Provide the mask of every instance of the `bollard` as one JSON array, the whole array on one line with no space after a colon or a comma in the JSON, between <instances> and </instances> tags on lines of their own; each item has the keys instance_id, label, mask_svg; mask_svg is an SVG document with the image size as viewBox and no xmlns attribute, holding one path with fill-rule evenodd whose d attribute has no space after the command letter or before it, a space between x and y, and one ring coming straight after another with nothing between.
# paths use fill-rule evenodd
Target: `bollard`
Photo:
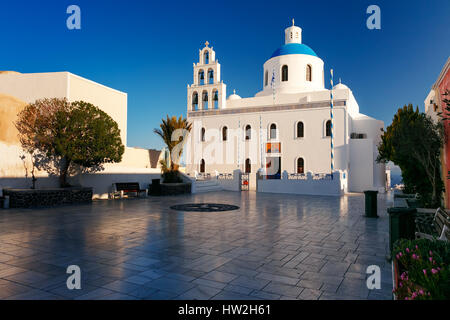
<instances>
[{"instance_id":1,"label":"bollard","mask_svg":"<svg viewBox=\"0 0 450 320\"><path fill-rule=\"evenodd\" d=\"M378 218L377 211L377 197L378 191L366 190L368 191L364 191L365 197L365 216L371 218Z\"/></svg>"}]
</instances>

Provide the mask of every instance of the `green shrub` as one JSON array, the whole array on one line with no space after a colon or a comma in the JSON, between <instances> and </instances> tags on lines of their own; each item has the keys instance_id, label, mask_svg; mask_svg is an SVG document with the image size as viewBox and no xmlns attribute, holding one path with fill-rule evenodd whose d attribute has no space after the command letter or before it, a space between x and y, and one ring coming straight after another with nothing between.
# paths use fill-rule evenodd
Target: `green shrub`
<instances>
[{"instance_id":1,"label":"green shrub","mask_svg":"<svg viewBox=\"0 0 450 320\"><path fill-rule=\"evenodd\" d=\"M401 239L394 244L393 257L398 263L398 272L400 275L398 287L393 290L399 299L406 300L446 300L450 299L450 272L449 268L450 256L450 243L437 240L432 241L427 239L411 240Z\"/></svg>"},{"instance_id":2,"label":"green shrub","mask_svg":"<svg viewBox=\"0 0 450 320\"><path fill-rule=\"evenodd\" d=\"M170 170L166 171L162 174L164 184L165 183L180 183L182 182L182 178L181 180L178 170Z\"/></svg>"}]
</instances>

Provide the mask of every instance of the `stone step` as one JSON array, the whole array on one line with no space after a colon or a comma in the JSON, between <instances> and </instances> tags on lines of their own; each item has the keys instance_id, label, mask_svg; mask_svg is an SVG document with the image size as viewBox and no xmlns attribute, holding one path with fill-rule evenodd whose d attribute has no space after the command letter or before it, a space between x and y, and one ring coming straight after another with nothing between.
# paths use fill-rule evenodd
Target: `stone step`
<instances>
[{"instance_id":1,"label":"stone step","mask_svg":"<svg viewBox=\"0 0 450 320\"><path fill-rule=\"evenodd\" d=\"M212 181L208 183L201 182L201 183L196 182L196 188L195 186L196 193L210 192L213 191L219 191L223 190L222 186L221 186L216 182L218 181Z\"/></svg>"}]
</instances>

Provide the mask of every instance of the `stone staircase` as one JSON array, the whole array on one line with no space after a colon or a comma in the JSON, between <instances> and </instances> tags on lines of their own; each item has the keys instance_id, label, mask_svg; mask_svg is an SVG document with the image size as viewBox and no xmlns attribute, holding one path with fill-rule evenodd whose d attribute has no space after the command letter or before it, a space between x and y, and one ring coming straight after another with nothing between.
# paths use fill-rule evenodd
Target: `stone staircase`
<instances>
[{"instance_id":1,"label":"stone staircase","mask_svg":"<svg viewBox=\"0 0 450 320\"><path fill-rule=\"evenodd\" d=\"M195 193L202 193L215 191L219 191L223 190L222 186L218 183L217 179L213 178L214 179L200 180L195 181Z\"/></svg>"}]
</instances>

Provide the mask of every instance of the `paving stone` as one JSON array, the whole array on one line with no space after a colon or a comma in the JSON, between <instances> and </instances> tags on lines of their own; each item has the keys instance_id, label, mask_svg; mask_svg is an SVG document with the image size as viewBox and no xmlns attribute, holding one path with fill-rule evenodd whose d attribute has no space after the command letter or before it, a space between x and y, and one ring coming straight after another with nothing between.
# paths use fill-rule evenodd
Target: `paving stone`
<instances>
[{"instance_id":1,"label":"paving stone","mask_svg":"<svg viewBox=\"0 0 450 320\"><path fill-rule=\"evenodd\" d=\"M140 286L137 284L121 280L117 280L103 286L103 288L109 289L110 290L127 294L132 291L137 289Z\"/></svg>"},{"instance_id":2,"label":"paving stone","mask_svg":"<svg viewBox=\"0 0 450 320\"><path fill-rule=\"evenodd\" d=\"M145 198L135 200L95 201L90 205L39 208L31 210L15 209L0 212L2 231L0 235L0 300L21 295L25 298L60 298L71 299L76 293L61 296L67 277L65 270L71 264L79 265L82 272L82 288L109 287L127 292L119 292L105 288L96 289L74 298L93 299L174 299L189 291L194 298L196 286L222 290L211 298L241 298L250 299L274 297L300 299L315 295L306 289L321 290L320 299L335 298L391 299L391 283L390 264L384 259L388 252L388 220L385 211L389 204L389 196L380 194L378 200L380 219L369 221L360 217L364 207L364 195L333 197L246 193L245 197L240 193L223 191L204 194ZM192 213L175 216L167 203L212 202L240 205L239 210L216 213ZM372 264L379 265L382 273L382 289L378 291L364 290L366 267Z\"/></svg>"},{"instance_id":3,"label":"paving stone","mask_svg":"<svg viewBox=\"0 0 450 320\"><path fill-rule=\"evenodd\" d=\"M297 278L292 278L284 276L276 275L262 272L255 277L258 278L269 280L273 282L281 283L291 285L296 285L299 281L299 279Z\"/></svg>"},{"instance_id":4,"label":"paving stone","mask_svg":"<svg viewBox=\"0 0 450 320\"><path fill-rule=\"evenodd\" d=\"M224 287L225 292L226 291L228 291L245 295L249 295L250 293L254 291L254 289L244 287L230 284L229 284Z\"/></svg>"},{"instance_id":5,"label":"paving stone","mask_svg":"<svg viewBox=\"0 0 450 320\"><path fill-rule=\"evenodd\" d=\"M305 300L318 300L319 298L322 293L320 290L316 290L307 288L305 288L301 293L299 296L300 299Z\"/></svg>"},{"instance_id":6,"label":"paving stone","mask_svg":"<svg viewBox=\"0 0 450 320\"><path fill-rule=\"evenodd\" d=\"M250 278L245 276L240 276L232 281L231 283L232 285L236 285L252 289L259 290L260 290L266 286L270 281L263 279L254 278Z\"/></svg>"},{"instance_id":7,"label":"paving stone","mask_svg":"<svg viewBox=\"0 0 450 320\"><path fill-rule=\"evenodd\" d=\"M294 297L298 297L300 294L304 289L304 288L282 284L276 283L271 283L264 287L263 291L276 294L290 296Z\"/></svg>"},{"instance_id":8,"label":"paving stone","mask_svg":"<svg viewBox=\"0 0 450 320\"><path fill-rule=\"evenodd\" d=\"M86 294L76 297L75 300L92 300L100 298L110 294L115 293L114 291L103 288L98 288Z\"/></svg>"},{"instance_id":9,"label":"paving stone","mask_svg":"<svg viewBox=\"0 0 450 320\"><path fill-rule=\"evenodd\" d=\"M184 300L207 300L212 298L218 294L222 290L220 289L209 286L208 286L199 285L189 290L177 297L177 299Z\"/></svg>"},{"instance_id":10,"label":"paving stone","mask_svg":"<svg viewBox=\"0 0 450 320\"><path fill-rule=\"evenodd\" d=\"M228 283L237 278L238 277L237 275L225 272L216 271L212 271L202 276L202 278L219 282Z\"/></svg>"},{"instance_id":11,"label":"paving stone","mask_svg":"<svg viewBox=\"0 0 450 320\"><path fill-rule=\"evenodd\" d=\"M303 279L298 282L298 286L305 288L314 289L318 290L319 289L320 289L323 284L323 282L319 280L309 280Z\"/></svg>"},{"instance_id":12,"label":"paving stone","mask_svg":"<svg viewBox=\"0 0 450 320\"><path fill-rule=\"evenodd\" d=\"M223 290L212 298L212 300L263 300L255 296L245 295L244 295L237 293Z\"/></svg>"},{"instance_id":13,"label":"paving stone","mask_svg":"<svg viewBox=\"0 0 450 320\"><path fill-rule=\"evenodd\" d=\"M196 285L189 282L188 282L172 279L163 277L155 280L153 280L145 285L145 286L165 291L181 294L187 291L195 286Z\"/></svg>"},{"instance_id":14,"label":"paving stone","mask_svg":"<svg viewBox=\"0 0 450 320\"><path fill-rule=\"evenodd\" d=\"M223 289L226 285L226 283L220 282L215 281L201 278L200 278L193 280L191 283L199 285L212 287L214 288Z\"/></svg>"},{"instance_id":15,"label":"paving stone","mask_svg":"<svg viewBox=\"0 0 450 320\"><path fill-rule=\"evenodd\" d=\"M278 300L282 297L280 296L282 295L260 291L256 290L250 293L252 294L249 295L266 300Z\"/></svg>"}]
</instances>

